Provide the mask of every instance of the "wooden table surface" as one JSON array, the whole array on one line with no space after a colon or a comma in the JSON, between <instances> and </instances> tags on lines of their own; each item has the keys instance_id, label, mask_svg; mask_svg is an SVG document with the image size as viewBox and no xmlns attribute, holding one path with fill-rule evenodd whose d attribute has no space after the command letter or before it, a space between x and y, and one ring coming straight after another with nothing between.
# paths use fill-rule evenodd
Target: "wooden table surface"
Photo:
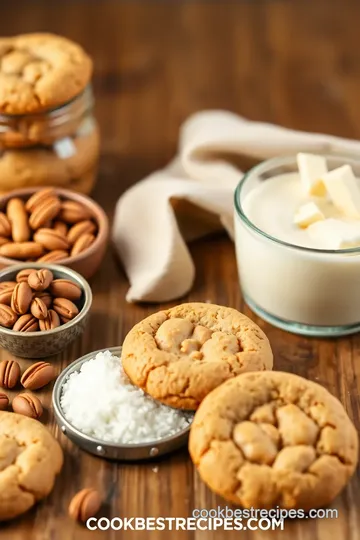
<instances>
[{"instance_id":1,"label":"wooden table surface","mask_svg":"<svg viewBox=\"0 0 360 540\"><path fill-rule=\"evenodd\" d=\"M278 123L292 128L325 132L348 137L360 137L360 54L359 39L360 3L345 0L307 1L170 2L151 1L135 2L81 0L37 1L19 0L1 5L0 29L2 35L38 31L50 31L63 34L81 43L92 54L96 66L94 83L97 100L97 115L103 132L101 168L94 198L104 206L111 221L117 197L130 185L166 163L175 152L179 125L190 113L207 108L225 108L253 119ZM340 512L337 520L300 520L286 522L285 531L269 532L90 532L67 518L67 507L72 494L85 486L96 486L103 492L106 501L105 516L189 516L194 508L214 508L225 503L209 491L198 477L185 450L151 464L115 464L87 455L68 441L56 428L50 407L51 394L49 390L40 394L48 409L48 426L59 438L65 453L65 464L52 495L31 512L0 529L0 539L42 540L125 539L217 540L221 538L252 540L275 538L291 538L298 540L355 540L360 538L360 482L358 470L347 488L332 504ZM192 292L183 300L212 302L236 307L255 319L269 336L275 355L275 368L299 374L319 382L340 399L359 428L360 336L331 340L308 339L288 334L262 322L243 304L240 293L233 244L223 235L194 243L190 248L198 271ZM83 337L67 351L52 359L59 371L79 356L97 349L121 344L125 335L135 322L158 308L154 306L128 305L124 299L129 283L109 249L102 267L92 282L94 301L90 322ZM1 359L12 357L2 350Z\"/></svg>"}]
</instances>

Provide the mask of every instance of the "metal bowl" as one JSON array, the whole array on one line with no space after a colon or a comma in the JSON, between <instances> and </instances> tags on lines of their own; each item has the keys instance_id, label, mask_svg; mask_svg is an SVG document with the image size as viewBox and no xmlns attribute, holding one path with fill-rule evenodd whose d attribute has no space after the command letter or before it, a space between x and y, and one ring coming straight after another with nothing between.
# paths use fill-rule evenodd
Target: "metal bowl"
<instances>
[{"instance_id":1,"label":"metal bowl","mask_svg":"<svg viewBox=\"0 0 360 540\"><path fill-rule=\"evenodd\" d=\"M121 347L115 347L95 351L80 358L69 365L58 377L54 386L52 398L53 407L56 420L62 432L74 443L84 450L95 455L112 460L131 461L146 460L162 456L181 448L187 444L190 430L193 413L187 413L189 418L189 426L172 436L141 444L122 444L112 443L94 438L83 433L69 422L65 417L61 408L60 401L63 385L71 373L80 370L82 364L95 357L97 353L109 350L114 355L121 357Z\"/></svg>"},{"instance_id":2,"label":"metal bowl","mask_svg":"<svg viewBox=\"0 0 360 540\"><path fill-rule=\"evenodd\" d=\"M63 266L53 264L29 263L24 263L15 265L0 271L0 282L7 281L13 281L17 273L21 270L27 268L39 269L44 268L50 269L56 279L70 279L81 287L82 291L82 296L76 303L80 313L72 320L54 329L46 331L24 332L16 331L0 326L0 346L18 357L29 358L33 359L47 357L56 354L65 348L73 341L82 334L85 328L92 302L92 294L90 286L85 279L75 271Z\"/></svg>"}]
</instances>

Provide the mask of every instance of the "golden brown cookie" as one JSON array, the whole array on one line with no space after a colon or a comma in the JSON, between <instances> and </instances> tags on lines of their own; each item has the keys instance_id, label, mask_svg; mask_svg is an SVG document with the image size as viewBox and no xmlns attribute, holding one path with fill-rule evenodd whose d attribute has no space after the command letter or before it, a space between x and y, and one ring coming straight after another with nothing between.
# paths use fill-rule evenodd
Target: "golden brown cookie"
<instances>
[{"instance_id":1,"label":"golden brown cookie","mask_svg":"<svg viewBox=\"0 0 360 540\"><path fill-rule=\"evenodd\" d=\"M63 455L60 445L46 428L40 422L18 414L0 411L0 521L9 520L29 510L36 502L45 497L52 491L56 475L60 472L63 462Z\"/></svg>"},{"instance_id":2,"label":"golden brown cookie","mask_svg":"<svg viewBox=\"0 0 360 540\"><path fill-rule=\"evenodd\" d=\"M65 103L80 93L86 86L91 78L92 70L92 61L80 46L66 38L51 34L30 34L0 38L0 113L11 114L18 114L33 113L56 107Z\"/></svg>"},{"instance_id":3,"label":"golden brown cookie","mask_svg":"<svg viewBox=\"0 0 360 540\"><path fill-rule=\"evenodd\" d=\"M354 472L358 458L358 435L341 403L323 387L296 375L280 372L245 373L228 381L215 390L203 401L195 415L190 434L189 451L201 477L212 490L228 500L243 507L270 508L280 507L309 509L321 507L330 503L346 484Z\"/></svg>"},{"instance_id":4,"label":"golden brown cookie","mask_svg":"<svg viewBox=\"0 0 360 540\"><path fill-rule=\"evenodd\" d=\"M173 407L195 410L207 394L226 380L246 371L258 371L272 368L273 357L269 341L261 329L246 316L234 309L205 303L186 303L165 311L158 312L148 317L136 325L125 338L122 351L122 360L124 369L131 381L157 400Z\"/></svg>"},{"instance_id":5,"label":"golden brown cookie","mask_svg":"<svg viewBox=\"0 0 360 540\"><path fill-rule=\"evenodd\" d=\"M74 189L83 193L87 193L91 191L96 175L96 169L99 153L99 131L95 128L89 133L76 136L70 140L74 146L74 154L67 158L61 158L47 149L39 147L31 150L23 149L6 150L0 157L0 193L6 192L23 187L44 186L48 185L50 177L52 186Z\"/></svg>"}]
</instances>

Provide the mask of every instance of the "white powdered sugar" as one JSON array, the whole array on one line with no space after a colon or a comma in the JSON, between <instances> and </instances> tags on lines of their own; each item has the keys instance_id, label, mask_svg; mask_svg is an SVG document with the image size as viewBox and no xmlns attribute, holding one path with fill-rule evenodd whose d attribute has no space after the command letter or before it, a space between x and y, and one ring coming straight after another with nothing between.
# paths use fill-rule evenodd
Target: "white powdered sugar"
<instances>
[{"instance_id":1,"label":"white powdered sugar","mask_svg":"<svg viewBox=\"0 0 360 540\"><path fill-rule=\"evenodd\" d=\"M60 402L64 415L69 422L83 433L101 440L123 444L134 444L155 441L172 435L189 426L192 417L186 412L173 409L158 403L130 382L123 369L119 357L112 355L110 351L98 353L94 358L82 364L80 371L72 373L64 383Z\"/></svg>"}]
</instances>

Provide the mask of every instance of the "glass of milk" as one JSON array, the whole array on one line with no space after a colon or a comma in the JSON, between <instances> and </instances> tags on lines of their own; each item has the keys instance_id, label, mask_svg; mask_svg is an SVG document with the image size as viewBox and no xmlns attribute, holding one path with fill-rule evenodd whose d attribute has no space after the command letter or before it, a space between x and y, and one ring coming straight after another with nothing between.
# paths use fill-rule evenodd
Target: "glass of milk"
<instances>
[{"instance_id":1,"label":"glass of milk","mask_svg":"<svg viewBox=\"0 0 360 540\"><path fill-rule=\"evenodd\" d=\"M328 249L326 239L322 242L313 240L306 231L294 225L294 215L300 206L310 200L303 192L299 176L296 155L270 159L254 167L242 178L235 191L235 239L238 268L244 300L255 313L273 325L288 331L309 336L338 336L354 333L360 330L360 246L346 249ZM360 179L360 158L326 155L329 172L347 163L351 166L356 177Z\"/></svg>"}]
</instances>

